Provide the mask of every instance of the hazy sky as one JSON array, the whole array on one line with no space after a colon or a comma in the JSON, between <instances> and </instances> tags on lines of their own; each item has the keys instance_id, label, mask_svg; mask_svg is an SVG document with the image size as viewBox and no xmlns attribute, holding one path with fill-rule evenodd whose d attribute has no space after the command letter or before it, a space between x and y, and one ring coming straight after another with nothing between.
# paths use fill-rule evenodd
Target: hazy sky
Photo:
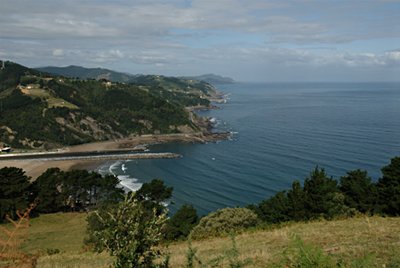
<instances>
[{"instance_id":1,"label":"hazy sky","mask_svg":"<svg viewBox=\"0 0 400 268\"><path fill-rule=\"evenodd\" d=\"M172 75L191 75L207 73L214 73L229 76L242 81L400 81L400 1L394 0L194 0L90 0L83 1L71 0L0 0L0 58L14 61L32 67L51 65L59 66L78 65L89 67L103 67L130 73L146 73Z\"/></svg>"}]
</instances>

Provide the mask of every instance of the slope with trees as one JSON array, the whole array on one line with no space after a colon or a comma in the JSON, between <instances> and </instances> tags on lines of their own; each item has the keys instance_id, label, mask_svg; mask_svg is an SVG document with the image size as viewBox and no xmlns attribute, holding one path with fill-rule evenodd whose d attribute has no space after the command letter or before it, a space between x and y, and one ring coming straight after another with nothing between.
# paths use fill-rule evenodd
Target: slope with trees
<instances>
[{"instance_id":1,"label":"slope with trees","mask_svg":"<svg viewBox=\"0 0 400 268\"><path fill-rule=\"evenodd\" d=\"M185 108L187 106L209 106L210 102L207 98L215 89L207 83L196 81L188 82L182 79L153 76L137 80L134 84L115 83L105 80L81 80L50 75L10 62L6 62L6 68L0 71L0 142L11 145L15 148L30 148L45 149L78 144L102 140L116 139L133 135L167 133L196 132L201 131L193 118Z\"/></svg>"}]
</instances>

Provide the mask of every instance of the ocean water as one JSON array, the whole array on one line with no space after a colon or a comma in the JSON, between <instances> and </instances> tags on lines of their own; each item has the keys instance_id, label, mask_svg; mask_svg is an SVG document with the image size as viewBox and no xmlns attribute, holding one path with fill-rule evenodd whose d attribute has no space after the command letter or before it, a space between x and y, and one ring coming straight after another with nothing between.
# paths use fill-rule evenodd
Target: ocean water
<instances>
[{"instance_id":1,"label":"ocean water","mask_svg":"<svg viewBox=\"0 0 400 268\"><path fill-rule=\"evenodd\" d=\"M202 112L199 114L216 118L216 130L227 130L234 133L231 140L205 144L172 144L151 146L151 151L182 153L183 159L165 159L125 161L109 164L102 167L103 172L111 172L119 176L122 184L135 190L143 183L155 178L162 178L167 185L174 188L173 197L168 207L172 213L184 203L192 204L201 215L224 207L242 206L260 201L281 190L288 189L295 179L303 181L316 166L325 168L328 174L338 179L348 171L360 168L368 171L374 181L381 176L380 169L389 162L392 157L400 155L400 83L270 83L266 84L246 83L236 83L218 88L229 96L227 103L220 105L221 109Z\"/></svg>"}]
</instances>

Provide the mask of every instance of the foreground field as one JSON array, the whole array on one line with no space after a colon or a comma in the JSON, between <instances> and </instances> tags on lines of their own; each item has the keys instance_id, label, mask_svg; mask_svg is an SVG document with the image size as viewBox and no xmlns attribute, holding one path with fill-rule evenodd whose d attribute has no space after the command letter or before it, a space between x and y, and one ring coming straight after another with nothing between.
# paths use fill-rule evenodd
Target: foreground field
<instances>
[{"instance_id":1,"label":"foreground field","mask_svg":"<svg viewBox=\"0 0 400 268\"><path fill-rule=\"evenodd\" d=\"M236 246L239 253L239 259L247 263L247 267L267 267L282 259L283 254L293 243L294 237L300 238L307 244L311 244L319 247L336 261L342 261L349 264L356 259L368 256L369 262L374 267L399 267L400 263L400 218L364 217L358 217L350 219L331 221L319 221L308 223L293 223L268 230L251 230L236 236ZM28 237L22 247L25 252L39 255L38 267L109 267L113 260L106 254L98 254L87 252L84 248L83 241L86 225L86 214L78 213L59 214L43 215L38 218L32 219ZM232 246L232 238L226 237L192 242L192 248L196 250L196 255L203 264L219 261L218 267L229 267L228 260L223 260ZM176 242L163 249L170 253L170 267L186 267L186 257L188 249L188 242Z\"/></svg>"}]
</instances>

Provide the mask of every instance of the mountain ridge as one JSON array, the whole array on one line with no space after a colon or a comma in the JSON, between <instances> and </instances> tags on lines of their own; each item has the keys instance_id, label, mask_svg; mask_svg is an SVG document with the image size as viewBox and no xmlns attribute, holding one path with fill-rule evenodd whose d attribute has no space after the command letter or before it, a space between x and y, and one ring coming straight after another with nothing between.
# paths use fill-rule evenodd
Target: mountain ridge
<instances>
[{"instance_id":1,"label":"mountain ridge","mask_svg":"<svg viewBox=\"0 0 400 268\"><path fill-rule=\"evenodd\" d=\"M99 80L90 79L85 80L49 74L39 70L33 69L11 62L5 62L5 68L0 70L0 143L11 145L15 148L46 149L112 139L118 139L132 135L153 134L188 133L203 131L199 124L203 120L193 115L185 107L195 106L210 107L210 98L217 95L216 89L210 84L200 81L190 81L182 79L157 76L143 76L134 83L111 82L103 79Z\"/></svg>"},{"instance_id":2,"label":"mountain ridge","mask_svg":"<svg viewBox=\"0 0 400 268\"><path fill-rule=\"evenodd\" d=\"M115 82L135 83L140 77L147 76L158 76L156 75L133 74L111 70L106 68L102 68L98 67L94 68L89 68L77 65L71 65L63 67L52 66L38 67L34 69L43 72L69 77L71 78L78 77L81 79L106 79ZM231 78L222 76L214 74L202 74L204 75L192 76L180 76L175 78L191 80L197 80L206 82L212 84L216 85L221 84L228 84L236 82ZM161 76L164 77L169 77L167 76Z\"/></svg>"}]
</instances>

